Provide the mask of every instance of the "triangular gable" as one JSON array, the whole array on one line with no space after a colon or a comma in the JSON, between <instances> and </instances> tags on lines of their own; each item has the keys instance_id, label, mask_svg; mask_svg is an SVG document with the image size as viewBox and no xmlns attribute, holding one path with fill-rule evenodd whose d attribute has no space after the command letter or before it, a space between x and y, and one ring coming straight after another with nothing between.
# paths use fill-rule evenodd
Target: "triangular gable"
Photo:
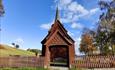
<instances>
[{"instance_id":1,"label":"triangular gable","mask_svg":"<svg viewBox=\"0 0 115 70\"><path fill-rule=\"evenodd\" d=\"M59 32L57 30L47 41L45 44L46 46L46 44L55 45L65 45L72 44L65 36L61 36L63 35Z\"/></svg>"},{"instance_id":2,"label":"triangular gable","mask_svg":"<svg viewBox=\"0 0 115 70\"><path fill-rule=\"evenodd\" d=\"M58 19L57 21L54 22L56 23L54 23L49 31L48 35L45 37L41 43L43 44L53 35L56 30L57 30L63 35L61 36L66 36L66 40L67 39L74 43L74 41L67 33L67 31L60 22Z\"/></svg>"}]
</instances>

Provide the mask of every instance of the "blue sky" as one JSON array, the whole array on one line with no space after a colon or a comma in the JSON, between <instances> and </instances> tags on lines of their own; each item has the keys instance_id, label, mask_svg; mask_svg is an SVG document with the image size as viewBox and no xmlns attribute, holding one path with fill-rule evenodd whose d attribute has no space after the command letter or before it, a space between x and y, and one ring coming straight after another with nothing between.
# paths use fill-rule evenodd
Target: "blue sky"
<instances>
[{"instance_id":1,"label":"blue sky","mask_svg":"<svg viewBox=\"0 0 115 70\"><path fill-rule=\"evenodd\" d=\"M96 28L96 24L98 20L99 16L101 13L101 12L98 5L98 0L3 0L4 7L5 9L5 13L3 17L1 18L1 22L0 22L2 30L0 33L1 39L1 43L4 44L10 44L13 42L15 42L19 44L21 49L33 48L42 49L41 42L45 36L46 36L49 29L54 20L55 16L55 10L57 5L57 3L60 11L60 20L64 26L68 31L68 32L76 42L75 45L76 49L76 53L79 54L78 49L79 47L80 37L82 33L83 28L86 27L90 29L94 29Z\"/></svg>"}]
</instances>

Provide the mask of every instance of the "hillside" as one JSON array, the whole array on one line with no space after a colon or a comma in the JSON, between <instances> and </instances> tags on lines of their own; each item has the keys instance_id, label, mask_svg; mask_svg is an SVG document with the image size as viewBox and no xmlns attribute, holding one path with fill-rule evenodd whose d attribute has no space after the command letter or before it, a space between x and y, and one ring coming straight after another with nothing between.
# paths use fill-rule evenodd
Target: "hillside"
<instances>
[{"instance_id":1,"label":"hillside","mask_svg":"<svg viewBox=\"0 0 115 70\"><path fill-rule=\"evenodd\" d=\"M17 49L16 48L6 45L0 44L0 56L6 56L15 55L28 56L34 56L36 55L32 52L26 51L27 50Z\"/></svg>"}]
</instances>

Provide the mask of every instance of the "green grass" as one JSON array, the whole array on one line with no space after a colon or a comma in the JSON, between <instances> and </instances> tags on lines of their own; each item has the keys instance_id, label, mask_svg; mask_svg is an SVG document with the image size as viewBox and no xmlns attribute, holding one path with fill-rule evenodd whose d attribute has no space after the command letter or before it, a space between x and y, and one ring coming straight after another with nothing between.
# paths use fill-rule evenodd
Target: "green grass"
<instances>
[{"instance_id":1,"label":"green grass","mask_svg":"<svg viewBox=\"0 0 115 70\"><path fill-rule=\"evenodd\" d=\"M3 56L1 57L6 56L15 55L28 56L34 56L36 55L32 52L26 51L27 50L17 49L16 48L6 45L0 44L0 57Z\"/></svg>"},{"instance_id":2,"label":"green grass","mask_svg":"<svg viewBox=\"0 0 115 70\"><path fill-rule=\"evenodd\" d=\"M42 67L36 68L29 67L25 67L23 68L0 68L0 70L47 70L49 69L40 68Z\"/></svg>"}]
</instances>

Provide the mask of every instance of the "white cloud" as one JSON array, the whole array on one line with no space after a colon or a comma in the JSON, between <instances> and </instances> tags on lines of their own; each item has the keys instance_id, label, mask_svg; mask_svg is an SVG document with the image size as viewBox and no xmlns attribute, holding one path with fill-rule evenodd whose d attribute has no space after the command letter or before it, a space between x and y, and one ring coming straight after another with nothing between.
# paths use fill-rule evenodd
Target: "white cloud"
<instances>
[{"instance_id":1,"label":"white cloud","mask_svg":"<svg viewBox=\"0 0 115 70\"><path fill-rule=\"evenodd\" d=\"M60 0L59 4L60 2L62 5L66 5L70 4L72 0Z\"/></svg>"},{"instance_id":2,"label":"white cloud","mask_svg":"<svg viewBox=\"0 0 115 70\"><path fill-rule=\"evenodd\" d=\"M43 29L48 29L46 30L50 29L51 25L51 23L47 23L49 24L42 24L40 27Z\"/></svg>"},{"instance_id":3,"label":"white cloud","mask_svg":"<svg viewBox=\"0 0 115 70\"><path fill-rule=\"evenodd\" d=\"M111 0L99 0L102 1L113 1Z\"/></svg>"},{"instance_id":4,"label":"white cloud","mask_svg":"<svg viewBox=\"0 0 115 70\"><path fill-rule=\"evenodd\" d=\"M51 22L46 24L42 24L41 23L40 28L45 29L47 30L51 28L51 24L52 25L54 21Z\"/></svg>"},{"instance_id":5,"label":"white cloud","mask_svg":"<svg viewBox=\"0 0 115 70\"><path fill-rule=\"evenodd\" d=\"M77 6L76 8L77 4L76 2L72 2L68 7L69 11L76 12L77 12Z\"/></svg>"},{"instance_id":6,"label":"white cloud","mask_svg":"<svg viewBox=\"0 0 115 70\"><path fill-rule=\"evenodd\" d=\"M72 28L76 28L77 26L76 22L75 24L74 22L71 26Z\"/></svg>"},{"instance_id":7,"label":"white cloud","mask_svg":"<svg viewBox=\"0 0 115 70\"><path fill-rule=\"evenodd\" d=\"M71 28L75 28L82 29L83 27L84 26L79 23L72 23Z\"/></svg>"},{"instance_id":8,"label":"white cloud","mask_svg":"<svg viewBox=\"0 0 115 70\"><path fill-rule=\"evenodd\" d=\"M24 42L25 41L21 38L17 38L15 41L16 44L23 44Z\"/></svg>"},{"instance_id":9,"label":"white cloud","mask_svg":"<svg viewBox=\"0 0 115 70\"><path fill-rule=\"evenodd\" d=\"M74 23L79 23L78 22L80 18L88 17L89 18L90 17L99 11L99 8L97 8L89 9L89 10L84 7L84 6L80 4L76 1L72 0L55 0L55 3L58 3L58 6L60 10L63 14L61 16L61 21L64 23L73 23L75 24L71 24L71 27L74 28L82 28L82 24L77 24Z\"/></svg>"},{"instance_id":10,"label":"white cloud","mask_svg":"<svg viewBox=\"0 0 115 70\"><path fill-rule=\"evenodd\" d=\"M75 13L86 14L89 12L81 5L76 2L72 2L68 7L69 11L71 11Z\"/></svg>"},{"instance_id":11,"label":"white cloud","mask_svg":"<svg viewBox=\"0 0 115 70\"><path fill-rule=\"evenodd\" d=\"M71 36L74 36L74 33L73 33L69 31L68 30L68 34Z\"/></svg>"},{"instance_id":12,"label":"white cloud","mask_svg":"<svg viewBox=\"0 0 115 70\"><path fill-rule=\"evenodd\" d=\"M74 14L73 12L66 12L68 13L64 13L64 17L69 18L67 19L72 19Z\"/></svg>"},{"instance_id":13,"label":"white cloud","mask_svg":"<svg viewBox=\"0 0 115 70\"><path fill-rule=\"evenodd\" d=\"M61 18L61 21L64 23L71 23L71 20L66 18Z\"/></svg>"},{"instance_id":14,"label":"white cloud","mask_svg":"<svg viewBox=\"0 0 115 70\"><path fill-rule=\"evenodd\" d=\"M93 8L95 9L91 9L90 12L89 10L90 14L95 14L98 10L99 12L99 8Z\"/></svg>"},{"instance_id":15,"label":"white cloud","mask_svg":"<svg viewBox=\"0 0 115 70\"><path fill-rule=\"evenodd\" d=\"M75 45L78 46L79 46L81 39L81 37L76 37L75 40Z\"/></svg>"},{"instance_id":16,"label":"white cloud","mask_svg":"<svg viewBox=\"0 0 115 70\"><path fill-rule=\"evenodd\" d=\"M81 39L81 37L76 37L75 40L75 50L77 55L81 55L81 53L79 51L79 46Z\"/></svg>"}]
</instances>

